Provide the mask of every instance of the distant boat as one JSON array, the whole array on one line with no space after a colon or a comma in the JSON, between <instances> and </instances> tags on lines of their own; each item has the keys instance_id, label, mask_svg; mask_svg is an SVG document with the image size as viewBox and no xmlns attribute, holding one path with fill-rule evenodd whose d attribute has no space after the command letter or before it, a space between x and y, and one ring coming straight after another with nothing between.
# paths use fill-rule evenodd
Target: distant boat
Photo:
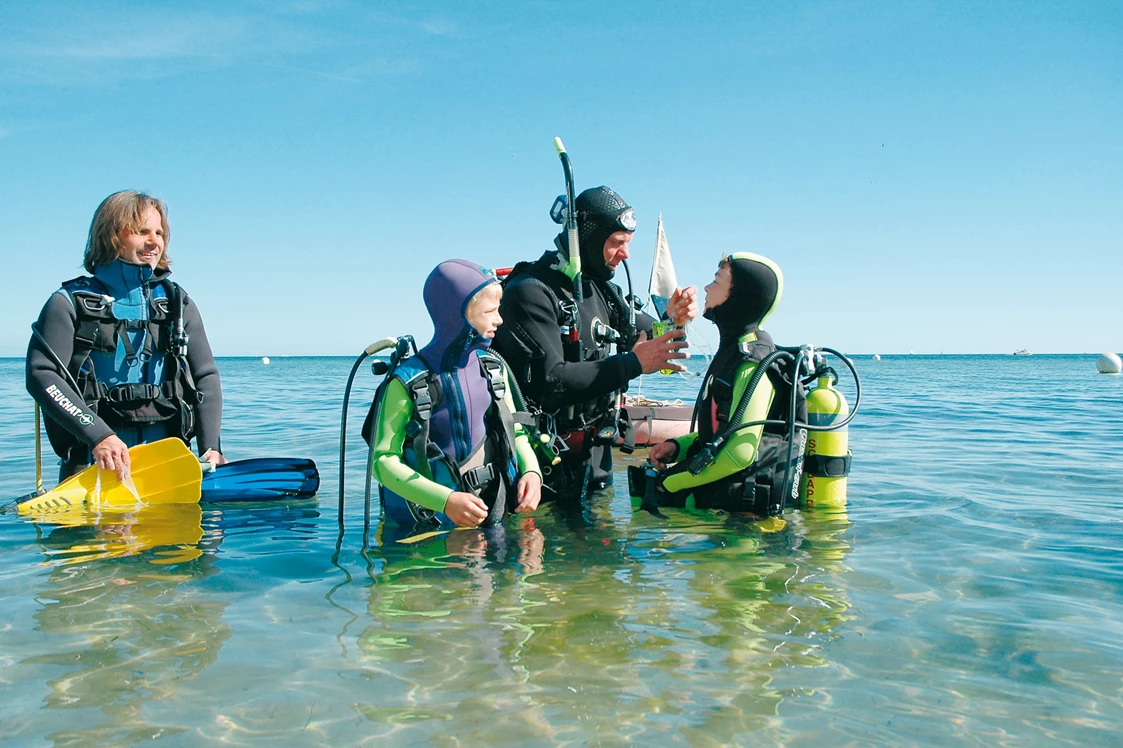
<instances>
[{"instance_id":1,"label":"distant boat","mask_svg":"<svg viewBox=\"0 0 1123 748\"><path fill-rule=\"evenodd\" d=\"M1012 355L1017 356L1027 356L1034 355L1026 349L1019 349L1014 351Z\"/></svg>"}]
</instances>

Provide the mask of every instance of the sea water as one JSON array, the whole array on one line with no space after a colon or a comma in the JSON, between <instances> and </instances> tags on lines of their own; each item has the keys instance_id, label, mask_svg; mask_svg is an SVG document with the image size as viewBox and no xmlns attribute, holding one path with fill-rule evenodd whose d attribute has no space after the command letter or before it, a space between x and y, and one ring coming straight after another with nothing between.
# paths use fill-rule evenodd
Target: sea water
<instances>
[{"instance_id":1,"label":"sea water","mask_svg":"<svg viewBox=\"0 0 1123 748\"><path fill-rule=\"evenodd\" d=\"M1096 374L1096 356L855 356L862 379L862 406L849 434L854 457L845 513L787 511L785 529L769 533L740 516L668 510L666 520L632 510L622 467L643 457L618 459L616 489L596 495L584 511L563 513L550 505L492 531L459 531L412 543L379 522L375 498L369 532L364 532L364 448L357 429L377 381L365 368L357 381L349 426L344 529L337 525L340 409L350 358L220 359L226 407L222 439L227 457L306 456L317 460L324 481L317 499L270 505L183 507L101 527L38 526L10 513L0 516L0 736L3 745L259 744L335 746L382 742L431 745L1115 745L1123 731L1123 378ZM34 488L33 410L23 388L22 360L0 360L0 497L15 497ZM699 378L650 376L641 384L644 396L693 400Z\"/></svg>"}]
</instances>

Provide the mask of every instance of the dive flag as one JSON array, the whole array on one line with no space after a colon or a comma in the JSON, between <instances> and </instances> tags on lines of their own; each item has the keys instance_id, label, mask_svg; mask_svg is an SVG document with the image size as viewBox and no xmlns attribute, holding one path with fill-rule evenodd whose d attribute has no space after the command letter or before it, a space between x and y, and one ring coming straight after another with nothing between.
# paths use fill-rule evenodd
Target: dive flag
<instances>
[{"instance_id":1,"label":"dive flag","mask_svg":"<svg viewBox=\"0 0 1123 748\"><path fill-rule=\"evenodd\" d=\"M659 215L656 243L648 292L651 300L660 318L665 319L667 306L678 285L677 279L665 234L662 220L661 211Z\"/></svg>"}]
</instances>

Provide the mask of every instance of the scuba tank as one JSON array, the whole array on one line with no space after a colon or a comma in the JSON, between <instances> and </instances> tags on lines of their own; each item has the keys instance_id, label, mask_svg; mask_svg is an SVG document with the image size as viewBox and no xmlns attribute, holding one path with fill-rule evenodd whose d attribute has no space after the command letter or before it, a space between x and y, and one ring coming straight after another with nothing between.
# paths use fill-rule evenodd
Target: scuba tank
<instances>
[{"instance_id":1,"label":"scuba tank","mask_svg":"<svg viewBox=\"0 0 1123 748\"><path fill-rule=\"evenodd\" d=\"M833 368L821 371L814 388L807 393L806 403L809 428L799 492L799 506L808 510L817 507L844 508L846 504L847 477L851 462L846 425L827 431L818 431L814 427L829 427L849 419L850 410L845 397L833 386L838 380Z\"/></svg>"}]
</instances>

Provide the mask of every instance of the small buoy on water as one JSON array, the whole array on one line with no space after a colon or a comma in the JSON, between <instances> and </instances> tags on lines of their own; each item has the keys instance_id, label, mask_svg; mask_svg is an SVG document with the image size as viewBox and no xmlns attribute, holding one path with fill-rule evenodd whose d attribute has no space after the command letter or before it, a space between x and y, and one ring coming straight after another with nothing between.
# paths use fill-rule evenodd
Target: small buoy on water
<instances>
[{"instance_id":1,"label":"small buoy on water","mask_svg":"<svg viewBox=\"0 0 1123 748\"><path fill-rule=\"evenodd\" d=\"M1109 374L1120 374L1123 369L1123 361L1121 361L1120 356L1112 352L1108 352L1102 354L1098 362L1097 368L1100 373Z\"/></svg>"},{"instance_id":2,"label":"small buoy on water","mask_svg":"<svg viewBox=\"0 0 1123 748\"><path fill-rule=\"evenodd\" d=\"M881 359L881 356L878 354L874 354L873 356L873 360L878 361L882 360Z\"/></svg>"},{"instance_id":3,"label":"small buoy on water","mask_svg":"<svg viewBox=\"0 0 1123 748\"><path fill-rule=\"evenodd\" d=\"M262 360L262 364L265 365L269 365L270 361L269 357L263 357Z\"/></svg>"}]
</instances>

